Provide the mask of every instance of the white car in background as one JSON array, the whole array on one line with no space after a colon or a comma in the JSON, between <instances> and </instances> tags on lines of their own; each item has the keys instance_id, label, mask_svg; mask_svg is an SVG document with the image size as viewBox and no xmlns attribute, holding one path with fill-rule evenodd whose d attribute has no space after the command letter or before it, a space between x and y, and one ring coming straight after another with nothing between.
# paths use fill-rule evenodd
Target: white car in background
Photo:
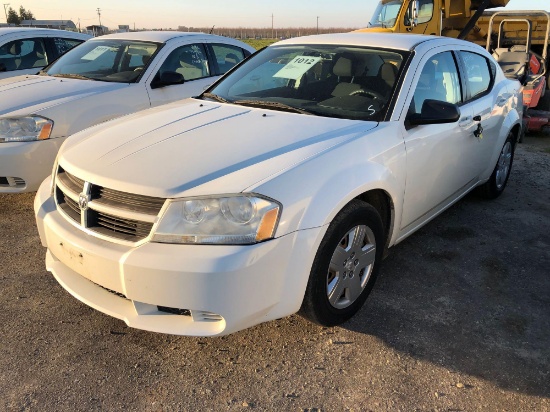
<instances>
[{"instance_id":1,"label":"white car in background","mask_svg":"<svg viewBox=\"0 0 550 412\"><path fill-rule=\"evenodd\" d=\"M38 75L21 76L0 80L0 193L17 193L36 190L43 179L50 174L57 151L67 136L99 123L140 110L199 94L209 85L255 50L244 43L230 38L199 33L163 32L158 31L114 34L95 38L68 52Z\"/></svg>"},{"instance_id":2,"label":"white car in background","mask_svg":"<svg viewBox=\"0 0 550 412\"><path fill-rule=\"evenodd\" d=\"M46 265L63 287L81 301L136 328L182 335L222 335L300 311L309 319L328 326L344 322L360 309L372 288L386 248L397 244L476 187L487 199L499 196L506 187L522 122L521 84L506 78L490 54L472 43L433 36L350 33L299 38L278 42L250 58L199 97L134 114L82 132L66 141L58 156L58 164L36 194L35 211L42 244L48 248Z\"/></svg>"},{"instance_id":3,"label":"white car in background","mask_svg":"<svg viewBox=\"0 0 550 412\"><path fill-rule=\"evenodd\" d=\"M74 47L93 37L91 35L62 30L31 28L10 27L8 28L0 28L0 79L21 75L34 74L66 52Z\"/></svg>"}]
</instances>

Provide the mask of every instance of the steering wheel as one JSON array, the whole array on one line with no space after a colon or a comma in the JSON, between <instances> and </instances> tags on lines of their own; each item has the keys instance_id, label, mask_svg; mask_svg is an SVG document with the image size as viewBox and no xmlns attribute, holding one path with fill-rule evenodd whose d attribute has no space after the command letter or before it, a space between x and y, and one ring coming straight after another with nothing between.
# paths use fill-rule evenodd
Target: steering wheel
<instances>
[{"instance_id":1,"label":"steering wheel","mask_svg":"<svg viewBox=\"0 0 550 412\"><path fill-rule=\"evenodd\" d=\"M374 100L376 99L380 100L384 100L386 98L380 94L371 90L359 89L354 91L349 94L351 96L363 96L368 97Z\"/></svg>"}]
</instances>

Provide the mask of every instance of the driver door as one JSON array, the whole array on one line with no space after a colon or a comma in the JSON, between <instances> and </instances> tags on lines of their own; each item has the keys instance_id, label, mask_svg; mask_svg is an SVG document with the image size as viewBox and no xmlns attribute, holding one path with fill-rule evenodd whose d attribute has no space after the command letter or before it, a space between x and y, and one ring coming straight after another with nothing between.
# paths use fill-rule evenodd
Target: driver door
<instances>
[{"instance_id":1,"label":"driver door","mask_svg":"<svg viewBox=\"0 0 550 412\"><path fill-rule=\"evenodd\" d=\"M152 107L189 97L201 94L215 79L211 75L211 67L203 44L188 44L177 47L169 53L149 81L146 87L149 95ZM158 80L163 72L173 72L181 75L184 81L183 84L175 84L156 88L155 84Z\"/></svg>"},{"instance_id":2,"label":"driver door","mask_svg":"<svg viewBox=\"0 0 550 412\"><path fill-rule=\"evenodd\" d=\"M439 30L437 26L439 19L438 13L435 9L434 0L420 0L418 3L418 14L417 25L413 27L410 22L410 14L408 8L406 11L404 21L400 22L404 27L399 32L405 33L407 32L416 34L439 35ZM404 2L405 7L409 7L410 3Z\"/></svg>"},{"instance_id":3,"label":"driver door","mask_svg":"<svg viewBox=\"0 0 550 412\"><path fill-rule=\"evenodd\" d=\"M429 219L471 187L478 175L475 152L478 142L473 133L474 122L471 105L462 105L463 93L456 58L451 50L426 57L419 66L420 70L416 73L417 83L408 113L420 113L423 102L427 99L438 100L460 105L461 118L458 122L446 124L434 124L406 127L405 140L407 155L407 175L401 229L405 232L412 230Z\"/></svg>"}]
</instances>

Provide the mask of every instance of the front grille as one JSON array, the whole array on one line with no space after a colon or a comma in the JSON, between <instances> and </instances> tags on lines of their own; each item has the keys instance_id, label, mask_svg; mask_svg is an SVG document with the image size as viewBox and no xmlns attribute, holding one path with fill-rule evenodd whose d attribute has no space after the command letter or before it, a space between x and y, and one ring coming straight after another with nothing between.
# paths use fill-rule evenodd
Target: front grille
<instances>
[{"instance_id":1,"label":"front grille","mask_svg":"<svg viewBox=\"0 0 550 412\"><path fill-rule=\"evenodd\" d=\"M67 196L58 188L56 190L56 197L58 205L67 215L77 222L81 222L81 211L78 203L73 200Z\"/></svg>"},{"instance_id":2,"label":"front grille","mask_svg":"<svg viewBox=\"0 0 550 412\"><path fill-rule=\"evenodd\" d=\"M86 182L59 167L57 171L55 196L58 207L71 219L91 231L99 234L117 239L133 242L139 241L145 238L150 234L155 218L162 208L166 199L123 192ZM78 204L83 200L85 205Z\"/></svg>"},{"instance_id":3,"label":"front grille","mask_svg":"<svg viewBox=\"0 0 550 412\"><path fill-rule=\"evenodd\" d=\"M0 175L0 187L1 187L21 188L25 187L26 183L24 179L17 177L1 177Z\"/></svg>"},{"instance_id":4,"label":"front grille","mask_svg":"<svg viewBox=\"0 0 550 412\"><path fill-rule=\"evenodd\" d=\"M136 220L120 218L112 215L91 211L88 222L88 228L99 233L109 236L111 236L130 241L135 241L135 239L142 239L148 236L153 225L152 223L142 222Z\"/></svg>"},{"instance_id":5,"label":"front grille","mask_svg":"<svg viewBox=\"0 0 550 412\"><path fill-rule=\"evenodd\" d=\"M94 186L94 190L92 192L92 200L96 202L109 206L142 213L158 215L166 199L139 195L117 191L99 186Z\"/></svg>"},{"instance_id":6,"label":"front grille","mask_svg":"<svg viewBox=\"0 0 550 412\"><path fill-rule=\"evenodd\" d=\"M84 187L84 181L66 172L61 168L59 168L58 173L56 178L58 179L68 187L72 192L77 194L81 193Z\"/></svg>"}]
</instances>

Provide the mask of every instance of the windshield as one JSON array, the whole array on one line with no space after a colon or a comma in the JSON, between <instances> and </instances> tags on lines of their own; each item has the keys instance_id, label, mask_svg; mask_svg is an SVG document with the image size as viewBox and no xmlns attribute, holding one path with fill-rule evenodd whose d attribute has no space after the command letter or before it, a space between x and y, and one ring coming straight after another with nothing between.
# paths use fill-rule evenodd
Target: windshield
<instances>
[{"instance_id":1,"label":"windshield","mask_svg":"<svg viewBox=\"0 0 550 412\"><path fill-rule=\"evenodd\" d=\"M160 46L156 43L120 40L95 40L86 42L70 51L64 55L52 65L44 71L47 75L59 77L68 77L112 82L129 83L136 82Z\"/></svg>"},{"instance_id":2,"label":"windshield","mask_svg":"<svg viewBox=\"0 0 550 412\"><path fill-rule=\"evenodd\" d=\"M394 26L396 22L400 10L403 4L403 0L382 0L378 5L369 24L369 27L377 27L390 28Z\"/></svg>"},{"instance_id":3,"label":"windshield","mask_svg":"<svg viewBox=\"0 0 550 412\"><path fill-rule=\"evenodd\" d=\"M404 52L378 49L327 45L306 45L302 46L272 46L260 52L227 76L202 97L235 104L330 117L379 121L383 119L406 55Z\"/></svg>"}]
</instances>

